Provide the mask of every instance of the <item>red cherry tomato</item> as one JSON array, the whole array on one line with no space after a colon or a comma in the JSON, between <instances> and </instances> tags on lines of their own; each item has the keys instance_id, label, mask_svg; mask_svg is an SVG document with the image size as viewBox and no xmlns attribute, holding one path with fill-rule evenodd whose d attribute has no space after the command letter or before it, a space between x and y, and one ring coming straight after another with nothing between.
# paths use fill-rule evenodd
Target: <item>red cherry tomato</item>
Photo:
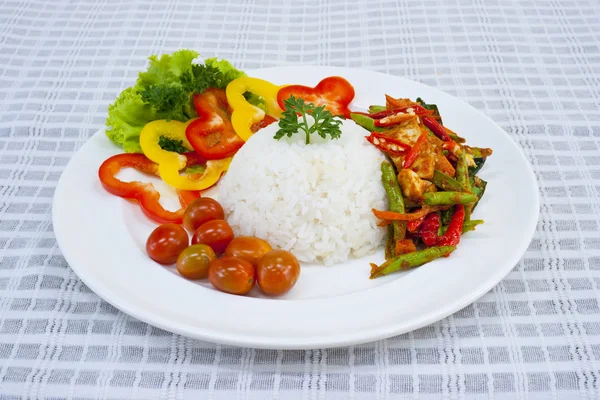
<instances>
[{"instance_id":1,"label":"red cherry tomato","mask_svg":"<svg viewBox=\"0 0 600 400\"><path fill-rule=\"evenodd\" d=\"M225 251L225 256L231 256L240 258L249 262L256 267L263 256L272 250L272 248L269 243L264 240L257 237L243 236L235 238L230 242Z\"/></svg>"},{"instance_id":2,"label":"red cherry tomato","mask_svg":"<svg viewBox=\"0 0 600 400\"><path fill-rule=\"evenodd\" d=\"M155 261L162 264L172 264L176 262L179 255L189 244L189 238L187 233L184 228L179 225L173 224L164 224L157 227L149 236L146 243L146 249L149 256Z\"/></svg>"},{"instance_id":3,"label":"red cherry tomato","mask_svg":"<svg viewBox=\"0 0 600 400\"><path fill-rule=\"evenodd\" d=\"M280 295L285 293L291 289L295 284L300 274L300 264L294 255L287 251L281 250L273 250L266 254L259 262L257 268L257 282L260 288L265 294L272 295Z\"/></svg>"},{"instance_id":4,"label":"red cherry tomato","mask_svg":"<svg viewBox=\"0 0 600 400\"><path fill-rule=\"evenodd\" d=\"M209 221L200 226L195 232L192 238L192 244L205 244L211 247L217 255L222 254L234 237L233 231L227 222L221 219Z\"/></svg>"},{"instance_id":5,"label":"red cherry tomato","mask_svg":"<svg viewBox=\"0 0 600 400\"><path fill-rule=\"evenodd\" d=\"M195 200L190 203L185 210L183 217L183 224L185 228L191 231L194 231L203 224L211 220L220 219L224 219L224 212L222 206L214 199L206 197L202 197Z\"/></svg>"},{"instance_id":6,"label":"red cherry tomato","mask_svg":"<svg viewBox=\"0 0 600 400\"><path fill-rule=\"evenodd\" d=\"M233 257L224 257L215 261L210 265L208 274L209 280L214 287L221 291L229 293L242 295L247 293L253 288L255 277L255 272L254 268L249 262L239 258Z\"/></svg>"}]
</instances>

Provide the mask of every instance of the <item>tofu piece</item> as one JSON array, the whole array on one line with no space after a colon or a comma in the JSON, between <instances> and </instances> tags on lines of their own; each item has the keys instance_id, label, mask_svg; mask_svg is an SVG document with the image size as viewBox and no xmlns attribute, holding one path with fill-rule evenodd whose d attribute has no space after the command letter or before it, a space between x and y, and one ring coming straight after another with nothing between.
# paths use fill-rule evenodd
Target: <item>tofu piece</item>
<instances>
[{"instance_id":1,"label":"tofu piece","mask_svg":"<svg viewBox=\"0 0 600 400\"><path fill-rule=\"evenodd\" d=\"M410 169L401 169L398 175L398 180L403 196L416 202L418 202L422 200L423 193L431 186L432 186L431 182L421 179L415 172Z\"/></svg>"}]
</instances>

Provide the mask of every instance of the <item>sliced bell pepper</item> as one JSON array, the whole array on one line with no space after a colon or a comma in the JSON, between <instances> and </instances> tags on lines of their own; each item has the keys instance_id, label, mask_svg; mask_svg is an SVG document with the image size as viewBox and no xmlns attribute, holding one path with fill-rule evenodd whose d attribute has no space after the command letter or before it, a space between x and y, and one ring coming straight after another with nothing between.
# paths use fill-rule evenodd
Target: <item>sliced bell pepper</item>
<instances>
[{"instance_id":1,"label":"sliced bell pepper","mask_svg":"<svg viewBox=\"0 0 600 400\"><path fill-rule=\"evenodd\" d=\"M282 109L284 108L284 100L288 99L292 96L304 99L307 103L312 103L316 106L323 106L335 116L343 116L349 119L351 113L348 106L355 96L355 92L353 87L348 81L341 77L337 76L333 76L321 80L314 88L300 85L294 85L286 86L280 89L277 95L277 101Z\"/></svg>"},{"instance_id":2,"label":"sliced bell pepper","mask_svg":"<svg viewBox=\"0 0 600 400\"><path fill-rule=\"evenodd\" d=\"M200 94L194 95L194 106L199 117L191 122L186 129L186 136L193 149L199 154L208 160L220 159L232 156L241 148L244 142L235 132L229 118L232 111L227 101L227 98L224 90L216 88L211 88Z\"/></svg>"},{"instance_id":3,"label":"sliced bell pepper","mask_svg":"<svg viewBox=\"0 0 600 400\"><path fill-rule=\"evenodd\" d=\"M404 168L409 168L414 162L417 158L420 152L420 150L424 142L427 140L428 134L427 132L423 132L419 137L412 147L407 153L402 166Z\"/></svg>"},{"instance_id":4,"label":"sliced bell pepper","mask_svg":"<svg viewBox=\"0 0 600 400\"><path fill-rule=\"evenodd\" d=\"M195 191L184 191L178 190L178 194L181 207L178 211L170 211L165 209L159 202L160 194L154 187L152 183L147 183L138 181L124 182L115 177L121 169L129 167L148 174L158 176L158 164L150 160L142 154L128 153L115 155L109 158L102 163L98 172L100 181L105 189L114 195L128 199L137 200L143 213L153 220L159 223L181 223L184 211L188 204L199 197L199 192Z\"/></svg>"},{"instance_id":5,"label":"sliced bell pepper","mask_svg":"<svg viewBox=\"0 0 600 400\"><path fill-rule=\"evenodd\" d=\"M382 133L372 132L370 136L364 136L369 142L382 151L388 154L397 156L405 154L407 150L411 150L410 146L396 139Z\"/></svg>"},{"instance_id":6,"label":"sliced bell pepper","mask_svg":"<svg viewBox=\"0 0 600 400\"><path fill-rule=\"evenodd\" d=\"M243 141L247 141L253 133L251 128L256 124L265 120L265 114L276 119L280 118L282 110L277 103L277 94L281 87L264 80L256 78L244 77L240 77L229 83L226 89L227 100L232 110L231 121L233 127L236 133ZM249 103L244 96L247 91L262 97L266 104L267 112Z\"/></svg>"},{"instance_id":7,"label":"sliced bell pepper","mask_svg":"<svg viewBox=\"0 0 600 400\"><path fill-rule=\"evenodd\" d=\"M188 190L203 190L212 186L218 181L222 173L227 170L231 161L231 158L207 161L205 170L199 179L190 175L181 175L180 171L188 165L187 155L164 150L159 146L159 140L161 136L176 140L181 140L186 147L192 147L188 141L186 135L186 128L193 120L184 123L173 120L168 122L164 120L156 120L145 125L140 134L140 143L142 150L147 157L158 164L158 172L160 177L169 185L179 189Z\"/></svg>"},{"instance_id":8,"label":"sliced bell pepper","mask_svg":"<svg viewBox=\"0 0 600 400\"><path fill-rule=\"evenodd\" d=\"M438 235L438 231L440 227L441 221L440 215L437 213L431 213L427 215L421 227L420 232L420 236L424 244L429 247L434 246L437 244L439 238Z\"/></svg>"},{"instance_id":9,"label":"sliced bell pepper","mask_svg":"<svg viewBox=\"0 0 600 400\"><path fill-rule=\"evenodd\" d=\"M426 217L424 214L423 216L417 219L413 220L407 221L407 231L411 233L416 233L419 229L423 223Z\"/></svg>"}]
</instances>

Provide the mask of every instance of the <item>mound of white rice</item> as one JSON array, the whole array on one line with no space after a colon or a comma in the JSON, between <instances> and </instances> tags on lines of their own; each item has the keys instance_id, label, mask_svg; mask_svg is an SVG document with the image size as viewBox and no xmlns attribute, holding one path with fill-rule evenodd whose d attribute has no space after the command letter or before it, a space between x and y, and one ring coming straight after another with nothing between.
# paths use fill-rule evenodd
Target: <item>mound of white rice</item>
<instances>
[{"instance_id":1,"label":"mound of white rice","mask_svg":"<svg viewBox=\"0 0 600 400\"><path fill-rule=\"evenodd\" d=\"M371 208L386 209L387 199L381 180L380 166L385 157L364 139L366 131L350 120L343 122L341 139L322 139L316 134L311 135L311 143L306 146L304 134L297 134L292 138L272 139L278 128L277 122L253 135L235 156L228 171L216 188L216 196L225 210L227 220L237 235L253 235L265 239L275 248L289 250L302 262L319 262L328 265L346 260L350 257L362 257L381 245L386 231L378 225Z\"/></svg>"}]
</instances>

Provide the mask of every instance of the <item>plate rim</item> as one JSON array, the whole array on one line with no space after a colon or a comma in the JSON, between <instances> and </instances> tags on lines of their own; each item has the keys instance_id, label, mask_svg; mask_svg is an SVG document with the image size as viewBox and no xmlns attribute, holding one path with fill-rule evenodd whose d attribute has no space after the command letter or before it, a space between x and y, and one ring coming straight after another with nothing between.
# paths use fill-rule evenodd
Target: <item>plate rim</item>
<instances>
[{"instance_id":1,"label":"plate rim","mask_svg":"<svg viewBox=\"0 0 600 400\"><path fill-rule=\"evenodd\" d=\"M221 344L257 348L280 349L309 349L338 347L352 345L379 340L415 330L445 318L474 302L498 284L514 267L524 255L535 233L539 218L540 204L539 186L533 169L522 148L514 141L510 135L488 116L468 103L437 88L404 77L366 69L328 66L287 65L283 66L248 70L247 73L260 72L264 73L274 70L305 68L334 71L342 76L345 70L357 73L375 74L385 77L403 80L422 85L449 97L483 117L487 122L496 126L510 143L528 167L527 174L530 182L534 183L532 204L537 213L531 217L529 225L526 231L527 242L523 241L520 248L511 254L510 261L506 261L506 268L497 270L473 291L460 297L454 302L448 303L445 307L408 322L393 322L368 334L348 334L341 338L332 338L328 336L313 336L309 339L304 340L305 344L283 340L273 343L273 338L259 340L255 337L241 334L210 334L210 329L200 333L197 329L192 331L178 325L169 325L163 316L132 309L129 303L124 304L111 297L110 288L94 281L84 268L78 266L70 261L71 257L68 247L63 241L64 236L61 232L66 228L60 219L60 206L58 202L66 184L63 173L72 166L73 161L84 146L88 145L92 137L72 156L58 181L52 203L52 222L57 243L69 266L82 281L96 294L114 307L139 320L173 333ZM94 135L102 135L105 129L100 129Z\"/></svg>"}]
</instances>

